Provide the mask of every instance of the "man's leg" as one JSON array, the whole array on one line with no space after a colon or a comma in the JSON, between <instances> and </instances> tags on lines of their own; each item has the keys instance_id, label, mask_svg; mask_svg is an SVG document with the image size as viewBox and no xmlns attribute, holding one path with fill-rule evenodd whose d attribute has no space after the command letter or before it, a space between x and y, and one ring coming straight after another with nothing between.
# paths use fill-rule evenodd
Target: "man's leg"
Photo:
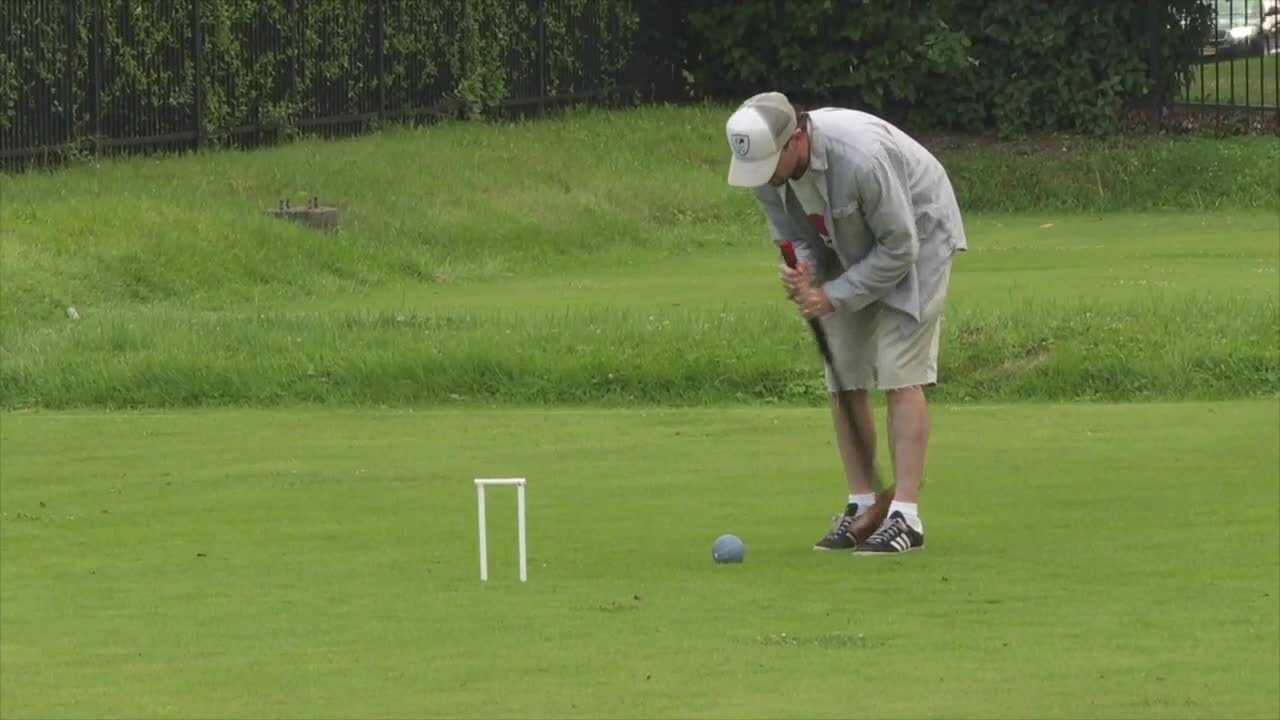
<instances>
[{"instance_id":1,"label":"man's leg","mask_svg":"<svg viewBox=\"0 0 1280 720\"><path fill-rule=\"evenodd\" d=\"M925 394L922 386L908 386L887 390L889 443L894 465L895 494L887 509L887 516L876 531L856 547L855 553L871 555L894 554L922 548L924 544L924 528L919 509L920 490L923 482L929 432L929 424Z\"/></svg>"},{"instance_id":2,"label":"man's leg","mask_svg":"<svg viewBox=\"0 0 1280 720\"><path fill-rule=\"evenodd\" d=\"M871 460L874 461L876 442L876 433L870 399L867 390L853 390L830 394L831 410L840 454L844 467L849 495L867 495L873 492L870 478L865 470L865 466L846 413L841 404L851 409L861 429L866 443L871 452Z\"/></svg>"},{"instance_id":3,"label":"man's leg","mask_svg":"<svg viewBox=\"0 0 1280 720\"><path fill-rule=\"evenodd\" d=\"M869 394L865 389L831 394L833 421L849 494L844 515L853 518L846 531L855 545L867 539L882 523L888 514L891 501L895 499L895 487L889 487L876 491L867 468L874 465L877 445L875 421ZM857 441L844 408L836 403L848 404L863 435L862 444ZM861 449L864 445L869 451L869 458L863 459Z\"/></svg>"},{"instance_id":4,"label":"man's leg","mask_svg":"<svg viewBox=\"0 0 1280 720\"><path fill-rule=\"evenodd\" d=\"M839 376L845 387L837 389L831 372L826 373L831 413L839 455L842 462L848 494L844 509L834 518L832 528L814 545L817 550L851 550L874 531L887 512L887 497L879 505L872 488L872 479L865 470L857 441L845 410L851 410L867 440L874 460L875 434L874 418L867 389L874 383L873 337L875 308L847 315L839 314L823 319Z\"/></svg>"},{"instance_id":5,"label":"man's leg","mask_svg":"<svg viewBox=\"0 0 1280 720\"><path fill-rule=\"evenodd\" d=\"M900 553L924 547L924 528L919 509L920 492L923 484L930 427L924 387L937 381L937 363L941 325L941 295L913 333L902 333L902 319L887 316L878 336L878 368L881 385L886 389L888 409L887 427L895 477L895 495L888 509L887 517L878 530L856 548L856 553L874 555Z\"/></svg>"},{"instance_id":6,"label":"man's leg","mask_svg":"<svg viewBox=\"0 0 1280 720\"><path fill-rule=\"evenodd\" d=\"M895 502L918 505L930 432L926 397L922 387L916 386L888 391L888 427L896 488Z\"/></svg>"}]
</instances>

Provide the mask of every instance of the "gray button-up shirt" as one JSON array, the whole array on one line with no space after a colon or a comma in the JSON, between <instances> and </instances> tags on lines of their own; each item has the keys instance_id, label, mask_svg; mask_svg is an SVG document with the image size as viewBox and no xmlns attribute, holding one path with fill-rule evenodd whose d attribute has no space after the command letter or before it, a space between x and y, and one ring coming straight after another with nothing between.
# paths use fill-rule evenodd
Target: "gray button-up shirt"
<instances>
[{"instance_id":1,"label":"gray button-up shirt","mask_svg":"<svg viewBox=\"0 0 1280 720\"><path fill-rule=\"evenodd\" d=\"M832 303L839 310L856 311L878 301L902 311L918 322L934 294L941 290L945 272L955 252L968 249L961 214L948 175L938 160L913 138L876 116L853 110L822 108L809 113L810 161L809 170L826 205L825 227L830 231L831 245L825 244L806 215L789 184L779 188L767 185L753 190L766 212L774 241L793 240L798 256L811 265Z\"/></svg>"}]
</instances>

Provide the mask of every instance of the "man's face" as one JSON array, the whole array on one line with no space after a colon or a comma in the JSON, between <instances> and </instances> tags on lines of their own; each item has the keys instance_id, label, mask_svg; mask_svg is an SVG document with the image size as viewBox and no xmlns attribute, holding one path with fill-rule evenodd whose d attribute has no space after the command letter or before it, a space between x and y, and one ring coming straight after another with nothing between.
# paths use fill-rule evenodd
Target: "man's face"
<instances>
[{"instance_id":1,"label":"man's face","mask_svg":"<svg viewBox=\"0 0 1280 720\"><path fill-rule=\"evenodd\" d=\"M774 173L769 182L773 187L780 187L790 179L794 179L800 166L803 152L807 151L807 144L803 142L802 132L797 131L784 146L780 154L778 163Z\"/></svg>"}]
</instances>

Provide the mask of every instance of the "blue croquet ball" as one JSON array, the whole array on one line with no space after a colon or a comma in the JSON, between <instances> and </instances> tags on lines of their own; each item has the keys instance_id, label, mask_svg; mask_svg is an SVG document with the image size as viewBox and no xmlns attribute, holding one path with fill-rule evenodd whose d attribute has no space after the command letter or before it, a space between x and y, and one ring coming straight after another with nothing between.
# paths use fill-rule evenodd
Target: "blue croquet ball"
<instances>
[{"instance_id":1,"label":"blue croquet ball","mask_svg":"<svg viewBox=\"0 0 1280 720\"><path fill-rule=\"evenodd\" d=\"M713 545L712 552L713 560L718 563L742 563L745 556L745 545L739 537L731 534L725 534L717 538Z\"/></svg>"}]
</instances>

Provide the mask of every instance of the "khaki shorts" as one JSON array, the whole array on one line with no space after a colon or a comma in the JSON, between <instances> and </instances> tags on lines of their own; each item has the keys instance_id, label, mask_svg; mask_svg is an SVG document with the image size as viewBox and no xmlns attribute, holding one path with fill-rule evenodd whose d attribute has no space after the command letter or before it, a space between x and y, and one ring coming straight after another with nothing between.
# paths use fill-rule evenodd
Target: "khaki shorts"
<instances>
[{"instance_id":1,"label":"khaki shorts","mask_svg":"<svg viewBox=\"0 0 1280 720\"><path fill-rule=\"evenodd\" d=\"M938 359L943 309L948 291L950 271L949 264L936 294L923 310L918 324L906 313L877 302L854 313L836 312L822 319L837 371L844 386L841 390L890 390L915 386L934 385L937 381ZM835 383L829 368L825 371L828 390L835 391Z\"/></svg>"}]
</instances>

